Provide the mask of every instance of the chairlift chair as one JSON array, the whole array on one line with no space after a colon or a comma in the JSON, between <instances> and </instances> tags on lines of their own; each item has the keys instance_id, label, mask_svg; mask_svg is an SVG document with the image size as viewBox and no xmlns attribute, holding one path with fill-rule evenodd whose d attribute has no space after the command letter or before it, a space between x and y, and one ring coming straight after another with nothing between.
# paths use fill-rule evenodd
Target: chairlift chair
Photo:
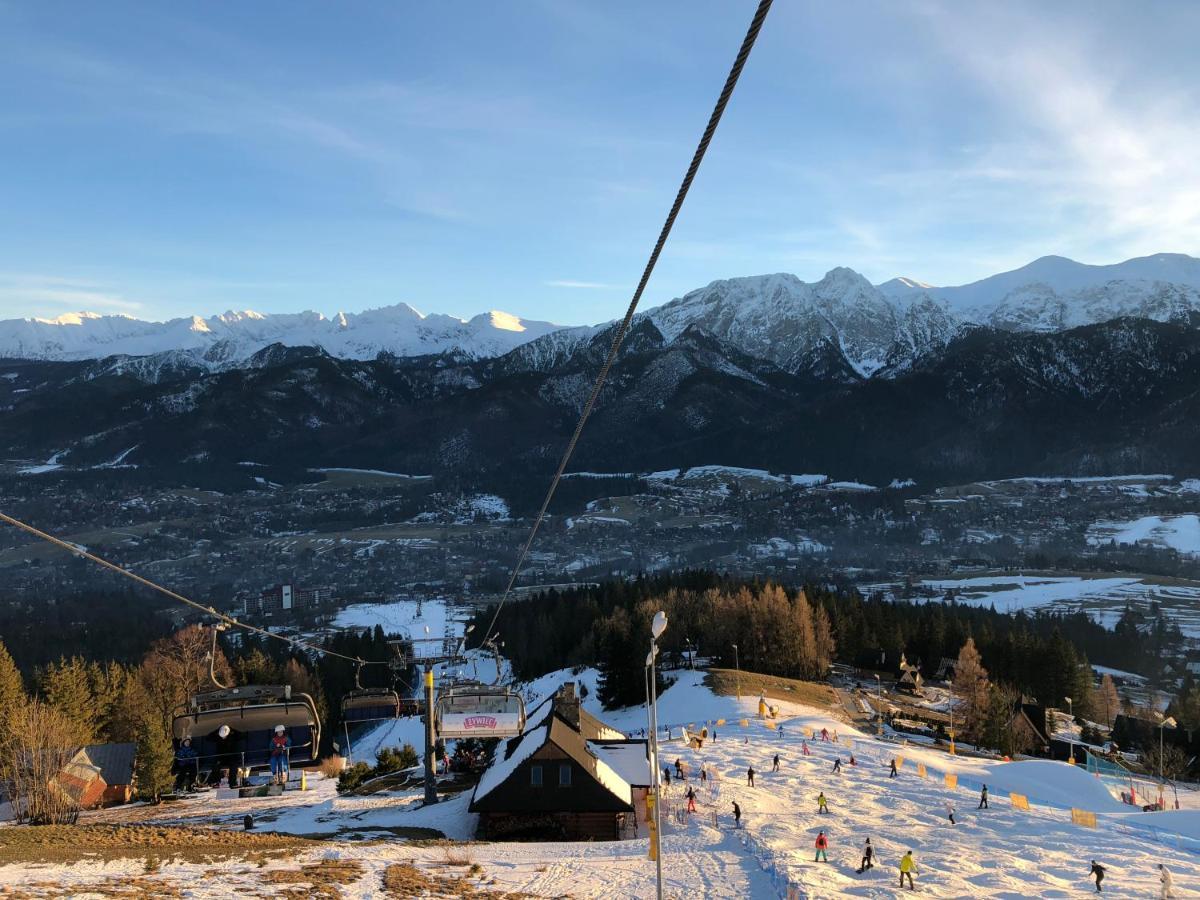
<instances>
[{"instance_id":1,"label":"chairlift chair","mask_svg":"<svg viewBox=\"0 0 1200 900\"><path fill-rule=\"evenodd\" d=\"M363 688L360 680L361 662L355 671L355 689L343 696L341 703L341 715L343 722L349 725L366 722L397 718L400 714L401 702L399 695L393 688Z\"/></svg>"},{"instance_id":2,"label":"chairlift chair","mask_svg":"<svg viewBox=\"0 0 1200 900\"><path fill-rule=\"evenodd\" d=\"M283 725L292 741L290 761L293 766L318 761L321 724L314 700L306 693L293 693L290 685L251 685L197 693L175 710L172 725L173 741L177 751L184 739L190 739L202 766L233 754L218 744L218 730L227 725L235 737L234 744L240 765L247 768L263 768L269 765L272 740L276 726Z\"/></svg>"},{"instance_id":3,"label":"chairlift chair","mask_svg":"<svg viewBox=\"0 0 1200 900\"><path fill-rule=\"evenodd\" d=\"M444 686L439 693L435 708L435 729L439 737L445 739L474 738L511 738L523 734L526 718L524 700L520 695L506 687L497 685L485 685L475 682Z\"/></svg>"}]
</instances>

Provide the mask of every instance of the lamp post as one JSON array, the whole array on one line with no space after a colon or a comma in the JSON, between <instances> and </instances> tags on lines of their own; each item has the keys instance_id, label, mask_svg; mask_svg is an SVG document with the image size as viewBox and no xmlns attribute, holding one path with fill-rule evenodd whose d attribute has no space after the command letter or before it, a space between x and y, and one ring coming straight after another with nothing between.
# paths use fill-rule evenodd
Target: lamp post
<instances>
[{"instance_id":1,"label":"lamp post","mask_svg":"<svg viewBox=\"0 0 1200 900\"><path fill-rule=\"evenodd\" d=\"M1177 725L1176 720L1172 717L1160 718L1159 726L1160 730L1159 780L1161 785L1164 780L1163 776L1164 770L1164 751L1163 732L1166 727L1171 727L1173 730Z\"/></svg>"},{"instance_id":2,"label":"lamp post","mask_svg":"<svg viewBox=\"0 0 1200 900\"><path fill-rule=\"evenodd\" d=\"M654 820L651 849L656 862L657 896L658 900L662 900L663 896L661 845L661 775L658 753L657 694L655 659L658 650L657 641L667 626L667 617L664 611L659 611L652 619L650 649L647 656L648 684L648 712L651 740L651 756L654 798L653 808Z\"/></svg>"},{"instance_id":3,"label":"lamp post","mask_svg":"<svg viewBox=\"0 0 1200 900\"><path fill-rule=\"evenodd\" d=\"M883 715L881 695L881 680L880 676L877 672L874 677L877 683L877 707L876 711L877 723L877 735L881 737L883 733Z\"/></svg>"},{"instance_id":4,"label":"lamp post","mask_svg":"<svg viewBox=\"0 0 1200 900\"><path fill-rule=\"evenodd\" d=\"M738 645L734 643L730 646L732 646L735 656L736 683L737 699L741 700L740 683L740 665L738 653Z\"/></svg>"},{"instance_id":5,"label":"lamp post","mask_svg":"<svg viewBox=\"0 0 1200 900\"><path fill-rule=\"evenodd\" d=\"M949 708L950 721L949 744L949 752L952 756L956 754L955 744L954 713L954 708L953 681L948 679L947 683L950 689Z\"/></svg>"},{"instance_id":6,"label":"lamp post","mask_svg":"<svg viewBox=\"0 0 1200 900\"><path fill-rule=\"evenodd\" d=\"M1071 696L1063 697L1068 704L1070 722L1069 723L1069 740L1070 744L1069 759L1070 764L1075 765L1073 734L1073 702Z\"/></svg>"}]
</instances>

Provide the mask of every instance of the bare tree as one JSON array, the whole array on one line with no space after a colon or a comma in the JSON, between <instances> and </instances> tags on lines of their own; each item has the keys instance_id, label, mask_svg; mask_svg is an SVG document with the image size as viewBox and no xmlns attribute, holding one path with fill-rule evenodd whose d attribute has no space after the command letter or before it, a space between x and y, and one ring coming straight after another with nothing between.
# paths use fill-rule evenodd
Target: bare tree
<instances>
[{"instance_id":1,"label":"bare tree","mask_svg":"<svg viewBox=\"0 0 1200 900\"><path fill-rule=\"evenodd\" d=\"M989 704L989 682L987 670L983 666L973 639L969 637L960 651L955 667L953 690L958 702L958 709L963 720L964 728L969 734L978 735L988 714Z\"/></svg>"},{"instance_id":2,"label":"bare tree","mask_svg":"<svg viewBox=\"0 0 1200 900\"><path fill-rule=\"evenodd\" d=\"M1116 718L1121 712L1121 697L1110 674L1103 674L1099 694L1095 701L1096 712L1097 716L1106 726L1111 728Z\"/></svg>"},{"instance_id":3,"label":"bare tree","mask_svg":"<svg viewBox=\"0 0 1200 900\"><path fill-rule=\"evenodd\" d=\"M71 763L80 747L77 741L77 726L61 709L35 698L13 716L13 729L4 736L2 749L14 816L19 822L33 824L74 824L78 818L82 791L91 777L91 770Z\"/></svg>"}]
</instances>

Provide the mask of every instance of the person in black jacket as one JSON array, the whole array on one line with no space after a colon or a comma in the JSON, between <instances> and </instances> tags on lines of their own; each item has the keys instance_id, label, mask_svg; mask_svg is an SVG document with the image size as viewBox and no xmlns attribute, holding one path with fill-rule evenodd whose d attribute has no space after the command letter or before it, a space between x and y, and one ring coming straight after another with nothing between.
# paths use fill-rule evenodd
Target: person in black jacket
<instances>
[{"instance_id":1,"label":"person in black jacket","mask_svg":"<svg viewBox=\"0 0 1200 900\"><path fill-rule=\"evenodd\" d=\"M238 773L241 766L241 756L239 748L239 734L227 725L221 725L210 737L216 750L213 773L210 777L210 782L215 783L219 781L220 770L228 769L229 785L232 789L238 787Z\"/></svg>"},{"instance_id":2,"label":"person in black jacket","mask_svg":"<svg viewBox=\"0 0 1200 900\"><path fill-rule=\"evenodd\" d=\"M977 809L989 809L988 796L988 789L986 784L984 784L981 791L979 804Z\"/></svg>"},{"instance_id":3,"label":"person in black jacket","mask_svg":"<svg viewBox=\"0 0 1200 900\"><path fill-rule=\"evenodd\" d=\"M1091 860L1091 868L1088 877L1095 876L1096 882L1096 892L1102 892L1101 882L1102 882L1105 876L1105 868L1099 864L1095 860Z\"/></svg>"}]
</instances>

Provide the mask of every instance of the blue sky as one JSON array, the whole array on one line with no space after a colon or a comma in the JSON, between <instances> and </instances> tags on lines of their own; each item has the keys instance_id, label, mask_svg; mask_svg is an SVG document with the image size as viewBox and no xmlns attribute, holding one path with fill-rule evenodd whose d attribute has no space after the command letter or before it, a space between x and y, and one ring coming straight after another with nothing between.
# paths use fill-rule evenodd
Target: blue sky
<instances>
[{"instance_id":1,"label":"blue sky","mask_svg":"<svg viewBox=\"0 0 1200 900\"><path fill-rule=\"evenodd\" d=\"M622 312L754 7L753 1L660 3L562 0L417 4L380 2L104 3L0 0L0 317L53 316L79 308L155 319L230 309L356 311L404 300L421 310L467 316L493 308L568 324L607 320ZM1097 264L1160 251L1200 254L1200 3L825 3L778 0L643 303L654 305L721 277L787 270L812 281L835 265L849 265L876 281L902 274L938 284L964 283L1053 252Z\"/></svg>"}]
</instances>

